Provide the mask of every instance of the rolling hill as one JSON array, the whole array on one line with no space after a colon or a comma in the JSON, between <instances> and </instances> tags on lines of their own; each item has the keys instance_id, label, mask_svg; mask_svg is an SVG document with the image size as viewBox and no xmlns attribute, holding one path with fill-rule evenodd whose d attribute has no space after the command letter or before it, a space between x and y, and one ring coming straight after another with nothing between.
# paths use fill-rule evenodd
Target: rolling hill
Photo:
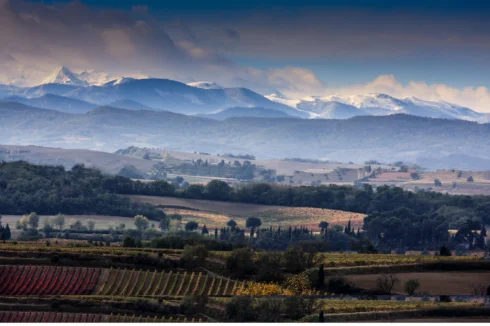
<instances>
[{"instance_id":1,"label":"rolling hill","mask_svg":"<svg viewBox=\"0 0 490 326\"><path fill-rule=\"evenodd\" d=\"M0 137L5 144L26 144L71 148L98 149L112 151L132 145L143 147L156 147L191 152L197 151L214 153L218 151L236 153L250 153L262 159L292 157L309 158L361 163L370 159L391 162L398 160L415 163L420 158L441 158L454 154L465 155L479 159L490 159L490 125L463 121L416 117L402 114L386 116L361 116L343 120L333 120L319 119L309 120L285 118L232 118L222 121L185 115L164 111L136 111L102 106L85 114L70 114L30 107L17 103L1 102L0 107ZM464 168L471 168L471 161L467 161ZM450 163L446 168L459 168Z\"/></svg>"}]
</instances>

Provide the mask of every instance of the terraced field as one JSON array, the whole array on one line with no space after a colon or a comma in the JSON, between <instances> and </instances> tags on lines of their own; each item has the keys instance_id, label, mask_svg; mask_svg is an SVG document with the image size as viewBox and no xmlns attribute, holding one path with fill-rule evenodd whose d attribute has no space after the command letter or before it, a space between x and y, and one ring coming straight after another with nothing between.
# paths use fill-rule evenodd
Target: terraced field
<instances>
[{"instance_id":1,"label":"terraced field","mask_svg":"<svg viewBox=\"0 0 490 326\"><path fill-rule=\"evenodd\" d=\"M84 268L64 267L42 266L6 266L4 265L0 267L0 295L16 296L33 295L80 295L92 293L99 279L101 269L97 268Z\"/></svg>"},{"instance_id":2,"label":"terraced field","mask_svg":"<svg viewBox=\"0 0 490 326\"><path fill-rule=\"evenodd\" d=\"M184 272L174 271L166 272L112 269L41 266L30 266L4 265L0 268L0 295L7 296L46 295L87 295L131 297L182 296L188 295L231 296L237 287L241 287L243 283L231 279L200 272Z\"/></svg>"},{"instance_id":3,"label":"terraced field","mask_svg":"<svg viewBox=\"0 0 490 326\"><path fill-rule=\"evenodd\" d=\"M234 290L238 287L242 286L242 282L238 282L227 278L212 275L200 272L178 272L173 271L167 272L124 270L113 269L115 270L105 270L105 274L102 283L95 295L109 296L137 297L144 296L177 296L194 295L198 294L212 296L228 296L233 295Z\"/></svg>"},{"instance_id":4,"label":"terraced field","mask_svg":"<svg viewBox=\"0 0 490 326\"><path fill-rule=\"evenodd\" d=\"M206 321L202 318L190 318L178 316L172 316L154 317L129 315L125 314L108 315L98 314L73 313L51 312L39 312L35 311L31 312L19 311L0 311L0 322L5 323L77 323L120 322L145 323L152 322L159 323L166 322L170 323L179 322L201 322Z\"/></svg>"}]
</instances>

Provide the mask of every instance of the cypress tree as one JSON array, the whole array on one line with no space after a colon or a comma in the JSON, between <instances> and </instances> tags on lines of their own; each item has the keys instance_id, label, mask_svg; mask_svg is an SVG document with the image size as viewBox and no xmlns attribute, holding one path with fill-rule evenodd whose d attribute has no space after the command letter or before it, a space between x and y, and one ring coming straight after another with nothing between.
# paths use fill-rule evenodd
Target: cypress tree
<instances>
[{"instance_id":1,"label":"cypress tree","mask_svg":"<svg viewBox=\"0 0 490 326\"><path fill-rule=\"evenodd\" d=\"M322 311L320 311L319 316L319 321L320 323L324 323L324 312Z\"/></svg>"},{"instance_id":2,"label":"cypress tree","mask_svg":"<svg viewBox=\"0 0 490 326\"><path fill-rule=\"evenodd\" d=\"M4 240L10 240L11 238L11 232L10 228L8 224L6 224L6 226L4 230Z\"/></svg>"},{"instance_id":3,"label":"cypress tree","mask_svg":"<svg viewBox=\"0 0 490 326\"><path fill-rule=\"evenodd\" d=\"M325 275L324 268L324 264L321 264L319 268L318 277L318 289L323 289L325 281Z\"/></svg>"},{"instance_id":4,"label":"cypress tree","mask_svg":"<svg viewBox=\"0 0 490 326\"><path fill-rule=\"evenodd\" d=\"M216 241L218 238L218 230L216 227L215 230L214 235Z\"/></svg>"}]
</instances>

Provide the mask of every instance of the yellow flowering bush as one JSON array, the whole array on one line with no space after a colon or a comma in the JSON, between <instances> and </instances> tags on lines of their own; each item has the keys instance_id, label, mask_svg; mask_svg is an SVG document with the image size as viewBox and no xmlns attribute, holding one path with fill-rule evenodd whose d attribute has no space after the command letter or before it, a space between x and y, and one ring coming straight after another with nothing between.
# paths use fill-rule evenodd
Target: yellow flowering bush
<instances>
[{"instance_id":1,"label":"yellow flowering bush","mask_svg":"<svg viewBox=\"0 0 490 326\"><path fill-rule=\"evenodd\" d=\"M235 290L234 295L239 296L260 296L283 295L292 295L292 292L288 289L283 288L277 284L273 283L261 283L250 281L244 283L242 287Z\"/></svg>"},{"instance_id":2,"label":"yellow flowering bush","mask_svg":"<svg viewBox=\"0 0 490 326\"><path fill-rule=\"evenodd\" d=\"M308 276L307 273L303 272L303 273L296 275L293 276L287 279L284 283L284 287L289 290L292 294L293 295L312 295L316 294L316 290L315 292L311 287L310 281Z\"/></svg>"}]
</instances>

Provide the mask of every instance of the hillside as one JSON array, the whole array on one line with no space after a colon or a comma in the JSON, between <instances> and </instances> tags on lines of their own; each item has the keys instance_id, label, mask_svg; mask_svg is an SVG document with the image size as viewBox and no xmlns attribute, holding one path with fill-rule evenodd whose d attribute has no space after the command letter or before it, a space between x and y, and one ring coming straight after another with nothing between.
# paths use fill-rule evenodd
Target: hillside
<instances>
[{"instance_id":1,"label":"hillside","mask_svg":"<svg viewBox=\"0 0 490 326\"><path fill-rule=\"evenodd\" d=\"M420 158L424 158L425 166L431 169L430 160L437 159L439 168L460 168L458 162L448 161L445 166L440 166L440 160L448 155L457 154L475 158L476 164L480 167L479 159L490 160L490 125L463 121L425 118L404 115L355 117L347 120L318 120L251 118L233 118L221 121L198 117L194 117L163 111L135 111L106 107L97 108L84 115L74 115L24 106L17 103L0 103L0 137L5 144L28 144L58 147L96 149L112 151L134 145L140 147L156 147L189 152L216 152L217 147L224 152L253 154L261 159L295 157L300 153L302 158L323 159L359 163L372 159L388 162L400 161L417 163ZM464 168L469 169L473 168L471 159L464 162Z\"/></svg>"},{"instance_id":2,"label":"hillside","mask_svg":"<svg viewBox=\"0 0 490 326\"><path fill-rule=\"evenodd\" d=\"M291 116L283 112L275 110L257 107L248 108L244 107L235 107L233 108L229 108L215 113L203 114L198 116L202 117L209 118L217 120L224 120L229 118L238 117L244 117L267 118L291 118Z\"/></svg>"}]
</instances>

